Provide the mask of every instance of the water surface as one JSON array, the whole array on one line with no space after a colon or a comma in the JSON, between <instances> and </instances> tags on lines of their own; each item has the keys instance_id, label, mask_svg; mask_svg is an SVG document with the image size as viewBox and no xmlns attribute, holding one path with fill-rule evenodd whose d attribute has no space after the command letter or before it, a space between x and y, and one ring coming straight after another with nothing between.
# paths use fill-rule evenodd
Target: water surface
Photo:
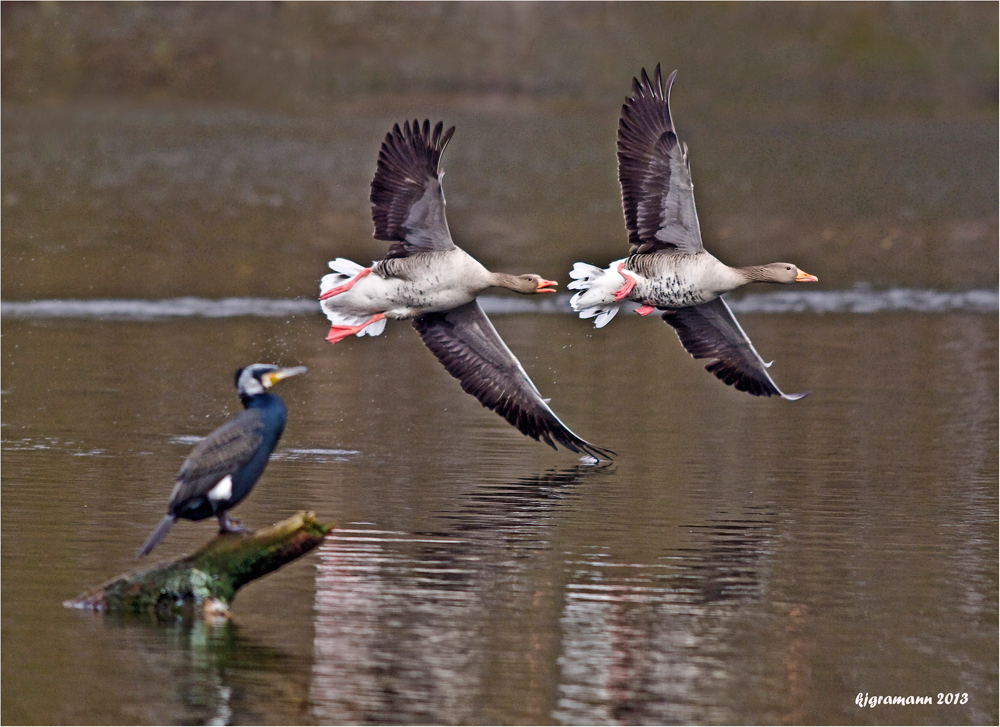
<instances>
[{"instance_id":1,"label":"water surface","mask_svg":"<svg viewBox=\"0 0 1000 727\"><path fill-rule=\"evenodd\" d=\"M620 453L613 465L592 468L519 435L460 390L404 323L392 325L384 336L327 346L320 316L132 321L4 319L3 457L4 661L5 718L17 722L393 722L480 723L983 722L996 712L997 354L994 313L742 314L780 385L813 393L800 402L753 399L724 387L681 350L672 332L660 322L626 315L599 332L568 315L500 314L496 324L560 414L578 433ZM292 416L278 454L239 515L258 527L305 508L340 526L318 552L239 593L234 624L221 629L115 620L63 609L60 601L133 566L132 553L162 513L173 474L195 439L236 411L229 363L256 359L306 364L310 373L281 387ZM921 694L952 690L970 694L966 705L859 709L858 692ZM212 525L183 522L155 553L163 558L190 551L211 535ZM623 361L619 352L644 339L657 356Z\"/></svg>"}]
</instances>

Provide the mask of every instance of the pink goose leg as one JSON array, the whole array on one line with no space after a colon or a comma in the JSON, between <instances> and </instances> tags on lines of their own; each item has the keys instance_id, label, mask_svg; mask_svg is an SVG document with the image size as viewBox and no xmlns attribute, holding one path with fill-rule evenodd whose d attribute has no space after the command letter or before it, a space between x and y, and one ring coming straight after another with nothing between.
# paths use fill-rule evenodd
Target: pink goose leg
<instances>
[{"instance_id":1,"label":"pink goose leg","mask_svg":"<svg viewBox=\"0 0 1000 727\"><path fill-rule=\"evenodd\" d=\"M345 292L355 285L360 279L366 276L371 272L371 268L363 268L361 271L348 281L325 292L320 295L319 300L324 300L335 295Z\"/></svg>"},{"instance_id":2,"label":"pink goose leg","mask_svg":"<svg viewBox=\"0 0 1000 727\"><path fill-rule=\"evenodd\" d=\"M624 263L619 263L618 268L618 272L626 281L624 285L613 294L613 301L618 302L625 298L632 290L636 283L636 279L623 271Z\"/></svg>"},{"instance_id":3,"label":"pink goose leg","mask_svg":"<svg viewBox=\"0 0 1000 727\"><path fill-rule=\"evenodd\" d=\"M332 325L328 335L325 340L331 343L335 343L349 336L357 333L367 326L377 321L384 319L386 317L381 313L375 313L370 319L359 325L353 326L344 326Z\"/></svg>"}]
</instances>

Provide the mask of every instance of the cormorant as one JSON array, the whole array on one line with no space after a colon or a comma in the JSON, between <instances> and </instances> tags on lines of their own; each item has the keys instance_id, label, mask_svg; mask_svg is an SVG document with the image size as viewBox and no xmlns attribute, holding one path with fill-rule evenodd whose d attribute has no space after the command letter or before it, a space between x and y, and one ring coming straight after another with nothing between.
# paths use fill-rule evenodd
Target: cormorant
<instances>
[{"instance_id":1,"label":"cormorant","mask_svg":"<svg viewBox=\"0 0 1000 727\"><path fill-rule=\"evenodd\" d=\"M276 365L256 363L236 371L235 382L244 411L199 442L180 468L166 514L137 553L137 558L146 555L164 538L176 519L202 520L213 516L218 518L221 532L242 532L239 521L229 519L227 512L248 494L262 473L284 429L287 418L287 409L280 398L267 390L277 381L306 371L305 367L280 368Z\"/></svg>"}]
</instances>

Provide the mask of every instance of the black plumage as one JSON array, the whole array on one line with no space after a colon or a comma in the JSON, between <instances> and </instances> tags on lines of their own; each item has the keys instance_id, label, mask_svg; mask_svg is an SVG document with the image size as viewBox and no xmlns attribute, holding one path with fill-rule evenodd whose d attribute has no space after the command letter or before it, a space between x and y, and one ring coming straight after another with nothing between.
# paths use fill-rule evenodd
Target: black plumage
<instances>
[{"instance_id":1,"label":"black plumage","mask_svg":"<svg viewBox=\"0 0 1000 727\"><path fill-rule=\"evenodd\" d=\"M669 104L670 91L677 72L672 72L663 83L658 63L652 81L642 68L641 79L633 78L633 94L622 107L618 133L618 157L623 206L630 245L627 267L649 275L656 265L658 254L702 254L704 250L696 209L687 146L678 139ZM723 298L719 297L700 305L665 310L661 317L674 328L683 346L695 359L709 359L706 369L726 384L755 396L779 396L791 400L802 398L806 393L784 394L767 372L767 367Z\"/></svg>"},{"instance_id":2,"label":"black plumage","mask_svg":"<svg viewBox=\"0 0 1000 727\"><path fill-rule=\"evenodd\" d=\"M238 523L228 517L227 511L240 502L251 490L262 473L284 429L288 412L281 399L267 390L277 381L304 372L304 367L282 368L269 364L254 364L237 370L235 380L244 411L211 433L196 446L180 468L166 514L137 553L137 558L146 555L164 538L176 519L202 520L213 516L218 518L221 532L238 532L242 530Z\"/></svg>"},{"instance_id":3,"label":"black plumage","mask_svg":"<svg viewBox=\"0 0 1000 727\"><path fill-rule=\"evenodd\" d=\"M693 358L710 360L705 368L726 384L755 396L779 396L789 400L801 399L807 393L785 394L779 389L765 370L770 365L763 362L722 296L701 305L668 310L662 313L662 318L674 328L683 346Z\"/></svg>"},{"instance_id":4,"label":"black plumage","mask_svg":"<svg viewBox=\"0 0 1000 727\"><path fill-rule=\"evenodd\" d=\"M455 248L447 225L444 196L438 169L440 159L455 131L454 126L443 132L443 122L437 122L431 134L430 121L425 119L422 130L418 121L414 120L412 124L405 122L402 130L397 123L386 136L379 153L376 172L371 185L372 215L375 229L373 235L376 239L393 242L386 256L387 259L406 257L414 253L450 250Z\"/></svg>"},{"instance_id":5,"label":"black plumage","mask_svg":"<svg viewBox=\"0 0 1000 727\"><path fill-rule=\"evenodd\" d=\"M543 398L519 362L503 341L476 300L448 311L425 314L412 321L422 340L452 375L459 380L464 391L474 396L486 407L493 410L524 434L555 448L557 443L574 452L587 454L600 459L611 459L615 452L592 444L574 434L555 414Z\"/></svg>"},{"instance_id":6,"label":"black plumage","mask_svg":"<svg viewBox=\"0 0 1000 727\"><path fill-rule=\"evenodd\" d=\"M670 73L664 88L658 63L652 82L643 68L640 81L633 77L633 96L623 105L618 129L617 154L624 215L630 243L630 254L664 252L698 253L704 250L695 205L687 146L678 139L669 106L669 93L677 72Z\"/></svg>"},{"instance_id":7,"label":"black plumage","mask_svg":"<svg viewBox=\"0 0 1000 727\"><path fill-rule=\"evenodd\" d=\"M439 161L456 128L414 120L394 125L382 142L370 195L375 238L392 243L385 258L367 269L340 258L329 264L335 272L321 280L321 304L332 324L327 340L332 343L370 331L384 319L411 319L423 341L465 391L528 436L557 448L557 444L592 457L610 459L613 452L593 445L578 437L559 420L477 303L477 295L493 286L524 294L554 293L556 283L531 274L517 276L490 271L454 243L447 224Z\"/></svg>"}]
</instances>

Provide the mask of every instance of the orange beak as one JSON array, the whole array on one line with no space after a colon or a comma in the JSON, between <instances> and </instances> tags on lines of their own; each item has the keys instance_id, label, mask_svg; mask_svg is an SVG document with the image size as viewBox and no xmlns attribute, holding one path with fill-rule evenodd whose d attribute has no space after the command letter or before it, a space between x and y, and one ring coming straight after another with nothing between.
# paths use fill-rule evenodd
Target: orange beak
<instances>
[{"instance_id":1,"label":"orange beak","mask_svg":"<svg viewBox=\"0 0 1000 727\"><path fill-rule=\"evenodd\" d=\"M554 289L559 285L556 281L551 281L542 279L539 283L536 292L539 293L553 293L558 292Z\"/></svg>"},{"instance_id":2,"label":"orange beak","mask_svg":"<svg viewBox=\"0 0 1000 727\"><path fill-rule=\"evenodd\" d=\"M799 282L818 282L818 278L803 271L799 270L794 281Z\"/></svg>"}]
</instances>

